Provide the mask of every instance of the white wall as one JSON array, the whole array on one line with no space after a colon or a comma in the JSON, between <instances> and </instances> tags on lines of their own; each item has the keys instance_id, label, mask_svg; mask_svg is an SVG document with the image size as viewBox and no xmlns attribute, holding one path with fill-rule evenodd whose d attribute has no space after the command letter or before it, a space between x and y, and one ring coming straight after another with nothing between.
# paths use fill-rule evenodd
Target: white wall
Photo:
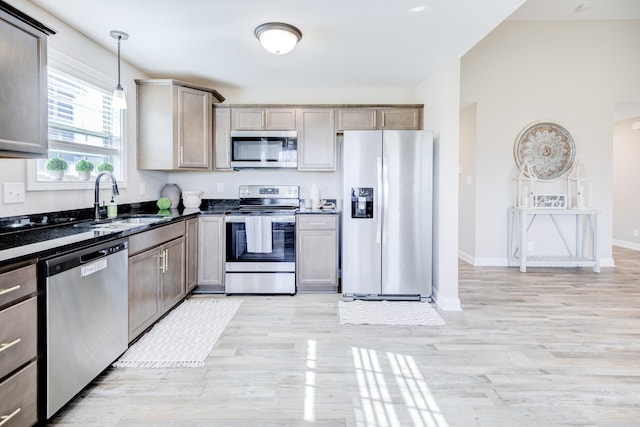
<instances>
[{"instance_id":1,"label":"white wall","mask_svg":"<svg viewBox=\"0 0 640 427\"><path fill-rule=\"evenodd\" d=\"M640 159L640 130L632 130L631 125L635 122L640 122L640 116L632 119L619 121L614 124L613 170L613 242L618 245L634 249L640 250L640 236L634 234L634 230L638 230L638 234L640 234L640 195L638 191L638 183L640 183L640 169L637 164Z\"/></svg>"},{"instance_id":2,"label":"white wall","mask_svg":"<svg viewBox=\"0 0 640 427\"><path fill-rule=\"evenodd\" d=\"M533 121L546 120L558 122L571 132L576 144L577 158L583 162L593 182L593 206L601 210L600 221L599 252L603 265L611 265L612 219L613 107L616 102L637 102L640 98L638 79L640 72L640 23L635 21L575 22L504 22L462 58L461 73L461 98L464 104L477 102L476 187L477 211L475 233L475 261L477 265L506 265L507 210L511 202L511 179L514 173L513 146L518 133Z\"/></svg>"},{"instance_id":3,"label":"white wall","mask_svg":"<svg viewBox=\"0 0 640 427\"><path fill-rule=\"evenodd\" d=\"M460 81L460 62L458 58L447 60L418 86L417 93L425 106L425 118L424 129L433 130L434 136L434 208L433 217L434 221L433 244L433 292L436 303L445 310L460 310L460 301L458 295L458 196L459 129Z\"/></svg>"},{"instance_id":4,"label":"white wall","mask_svg":"<svg viewBox=\"0 0 640 427\"><path fill-rule=\"evenodd\" d=\"M459 200L459 256L468 262L472 262L472 256L475 252L476 200L476 140L476 126L477 106L475 103L461 109L460 114L460 119L459 190L458 194Z\"/></svg>"},{"instance_id":5,"label":"white wall","mask_svg":"<svg viewBox=\"0 0 640 427\"><path fill-rule=\"evenodd\" d=\"M83 63L105 75L113 76L114 88L117 81L117 58L115 54L92 41L27 0L12 0L11 5L24 12L56 31L56 34L48 37L48 46L70 57ZM166 181L166 173L138 171L136 167L136 147L135 143L136 131L135 86L133 79L147 77L146 75L122 61L122 82L125 87L129 107L125 116L126 154L127 166L125 174L127 180L121 187L121 194L117 198L117 203L127 203L157 199L157 194ZM1 204L0 217L74 209L89 208L93 206L93 188L84 190L46 191L26 191L25 203L17 204ZM15 159L0 159L0 182L26 182L27 160ZM141 195L140 188L143 183L145 188L145 193ZM126 43L123 43L122 49L126 49ZM116 49L115 39L113 49Z\"/></svg>"}]
</instances>

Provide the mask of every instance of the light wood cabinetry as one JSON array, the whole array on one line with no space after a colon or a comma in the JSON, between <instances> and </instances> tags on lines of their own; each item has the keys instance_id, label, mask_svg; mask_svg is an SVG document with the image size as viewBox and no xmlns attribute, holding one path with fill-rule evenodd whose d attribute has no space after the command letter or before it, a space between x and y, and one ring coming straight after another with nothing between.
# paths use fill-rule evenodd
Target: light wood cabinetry
<instances>
[{"instance_id":1,"label":"light wood cabinetry","mask_svg":"<svg viewBox=\"0 0 640 427\"><path fill-rule=\"evenodd\" d=\"M214 169L217 170L232 170L231 163L231 109L227 108L214 108L214 115Z\"/></svg>"},{"instance_id":2,"label":"light wood cabinetry","mask_svg":"<svg viewBox=\"0 0 640 427\"><path fill-rule=\"evenodd\" d=\"M46 157L48 149L47 77L47 35L54 34L52 30L3 2L0 7L0 74L0 157L14 157L23 158Z\"/></svg>"},{"instance_id":3,"label":"light wood cabinetry","mask_svg":"<svg viewBox=\"0 0 640 427\"><path fill-rule=\"evenodd\" d=\"M330 108L319 108L315 109L300 109L298 116L298 170L328 171L332 171L336 169L336 142L335 119L335 110Z\"/></svg>"},{"instance_id":4,"label":"light wood cabinetry","mask_svg":"<svg viewBox=\"0 0 640 427\"><path fill-rule=\"evenodd\" d=\"M224 268L225 256L224 247L225 241L224 224L224 216L218 215L203 215L199 217L198 232L198 285L202 286L206 286L208 291L217 292L215 291L224 292Z\"/></svg>"},{"instance_id":5,"label":"light wood cabinetry","mask_svg":"<svg viewBox=\"0 0 640 427\"><path fill-rule=\"evenodd\" d=\"M420 130L422 126L422 108L414 107L408 108L399 107L395 108L340 108L337 112L337 131L352 130L375 130L379 129L398 130Z\"/></svg>"},{"instance_id":6,"label":"light wood cabinetry","mask_svg":"<svg viewBox=\"0 0 640 427\"><path fill-rule=\"evenodd\" d=\"M186 257L185 262L186 270L185 274L186 280L186 290L187 294L195 288L197 284L197 268L198 262L197 258L198 234L198 218L192 218L185 221L186 228L185 241L186 248L185 251Z\"/></svg>"},{"instance_id":7,"label":"light wood cabinetry","mask_svg":"<svg viewBox=\"0 0 640 427\"><path fill-rule=\"evenodd\" d=\"M296 232L297 240L296 278L298 293L329 292L338 292L338 215L306 214L300 214L297 218L297 228Z\"/></svg>"},{"instance_id":8,"label":"light wood cabinetry","mask_svg":"<svg viewBox=\"0 0 640 427\"><path fill-rule=\"evenodd\" d=\"M185 281L185 222L181 221L134 235L129 238L129 264L128 268L129 280L129 339L130 343L165 313L186 296Z\"/></svg>"},{"instance_id":9,"label":"light wood cabinetry","mask_svg":"<svg viewBox=\"0 0 640 427\"><path fill-rule=\"evenodd\" d=\"M137 132L138 168L152 170L212 170L213 115L212 108L213 102L220 102L224 99L217 91L174 80L135 80L137 88Z\"/></svg>"},{"instance_id":10,"label":"light wood cabinetry","mask_svg":"<svg viewBox=\"0 0 640 427\"><path fill-rule=\"evenodd\" d=\"M296 108L232 108L232 130L296 130Z\"/></svg>"},{"instance_id":11,"label":"light wood cabinetry","mask_svg":"<svg viewBox=\"0 0 640 427\"><path fill-rule=\"evenodd\" d=\"M0 268L0 423L7 426L29 426L38 422L36 401L37 391L37 317L37 276L35 263Z\"/></svg>"}]
</instances>

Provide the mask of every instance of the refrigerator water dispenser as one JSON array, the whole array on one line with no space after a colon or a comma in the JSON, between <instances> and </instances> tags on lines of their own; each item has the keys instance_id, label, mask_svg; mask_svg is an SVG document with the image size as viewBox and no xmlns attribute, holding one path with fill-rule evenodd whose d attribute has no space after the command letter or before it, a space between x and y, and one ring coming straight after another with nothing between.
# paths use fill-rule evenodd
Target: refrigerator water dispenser
<instances>
[{"instance_id":1,"label":"refrigerator water dispenser","mask_svg":"<svg viewBox=\"0 0 640 427\"><path fill-rule=\"evenodd\" d=\"M351 193L351 218L373 218L373 199L374 189L369 187L353 187Z\"/></svg>"}]
</instances>

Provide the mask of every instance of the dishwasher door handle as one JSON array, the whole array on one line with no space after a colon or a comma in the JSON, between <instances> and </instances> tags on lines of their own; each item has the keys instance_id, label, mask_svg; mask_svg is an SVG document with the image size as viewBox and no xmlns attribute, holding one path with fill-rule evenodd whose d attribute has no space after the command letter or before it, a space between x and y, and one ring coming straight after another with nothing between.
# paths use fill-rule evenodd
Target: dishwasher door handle
<instances>
[{"instance_id":1,"label":"dishwasher door handle","mask_svg":"<svg viewBox=\"0 0 640 427\"><path fill-rule=\"evenodd\" d=\"M88 263L107 256L109 253L108 249L103 249L89 254L83 255L80 258L80 263L83 264Z\"/></svg>"}]
</instances>

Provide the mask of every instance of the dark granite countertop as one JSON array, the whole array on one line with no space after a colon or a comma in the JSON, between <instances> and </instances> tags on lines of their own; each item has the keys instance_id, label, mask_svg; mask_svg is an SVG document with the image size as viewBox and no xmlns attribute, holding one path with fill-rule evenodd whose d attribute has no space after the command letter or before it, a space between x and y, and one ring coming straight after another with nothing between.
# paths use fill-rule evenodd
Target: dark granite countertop
<instances>
[{"instance_id":1,"label":"dark granite countertop","mask_svg":"<svg viewBox=\"0 0 640 427\"><path fill-rule=\"evenodd\" d=\"M34 214L0 218L0 266L32 259L43 259L58 255L97 243L124 237L173 222L201 215L225 215L238 209L238 199L203 199L199 209L184 209L181 203L178 208L159 212L154 201L118 205L118 217L114 220L144 215L161 215L168 219L152 224L141 224L125 229L89 228L85 226L93 223L93 208ZM337 209L310 209L300 208L300 214L340 214Z\"/></svg>"}]
</instances>

